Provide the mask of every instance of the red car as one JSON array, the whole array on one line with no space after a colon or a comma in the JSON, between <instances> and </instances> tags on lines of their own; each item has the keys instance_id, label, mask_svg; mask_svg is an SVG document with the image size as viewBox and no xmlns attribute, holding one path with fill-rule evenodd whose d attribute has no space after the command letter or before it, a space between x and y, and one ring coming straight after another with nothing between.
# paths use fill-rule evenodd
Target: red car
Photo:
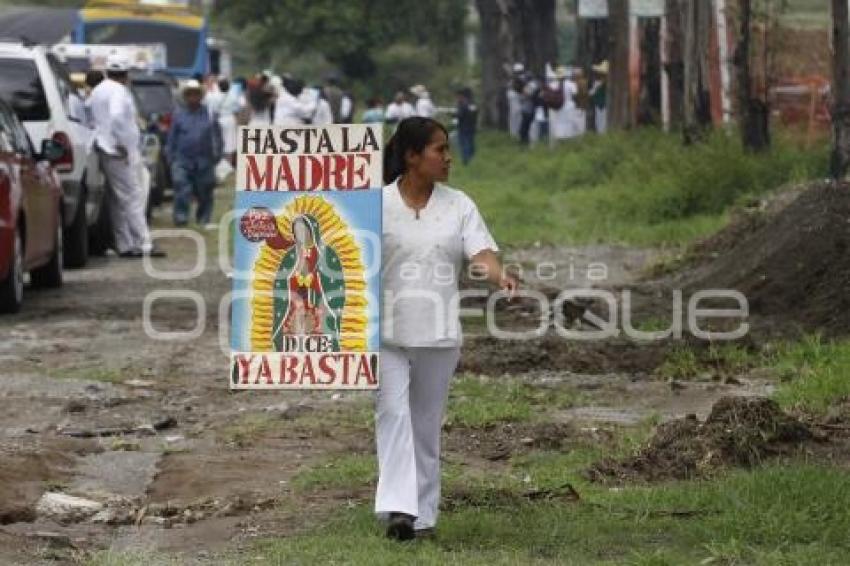
<instances>
[{"instance_id":1,"label":"red car","mask_svg":"<svg viewBox=\"0 0 850 566\"><path fill-rule=\"evenodd\" d=\"M59 178L49 163L61 159L65 150L61 145L51 140L44 140L40 153L35 151L26 131L6 102L0 101L0 312L17 312L21 306L24 288L24 273L28 271L33 287L59 287L62 283L63 248L62 211L62 192Z\"/></svg>"}]
</instances>

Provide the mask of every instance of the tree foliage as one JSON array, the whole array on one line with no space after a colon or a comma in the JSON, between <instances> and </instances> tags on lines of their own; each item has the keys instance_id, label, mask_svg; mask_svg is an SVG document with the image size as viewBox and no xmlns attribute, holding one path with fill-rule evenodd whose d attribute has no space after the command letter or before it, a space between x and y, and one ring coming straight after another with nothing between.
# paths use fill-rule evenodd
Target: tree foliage
<instances>
[{"instance_id":1,"label":"tree foliage","mask_svg":"<svg viewBox=\"0 0 850 566\"><path fill-rule=\"evenodd\" d=\"M344 2L333 0L313 0L306 2L295 0L281 0L271 3L261 0L241 0L237 2L220 2L216 5L215 16L218 23L236 30L250 30L258 60L273 61L276 53L282 51L296 56L317 51L351 78L367 78L375 73L375 57L390 45L402 43L427 47L436 52L438 62L446 62L456 56L462 47L467 4L456 0L434 0L427 2L412 0L351 0Z\"/></svg>"}]
</instances>

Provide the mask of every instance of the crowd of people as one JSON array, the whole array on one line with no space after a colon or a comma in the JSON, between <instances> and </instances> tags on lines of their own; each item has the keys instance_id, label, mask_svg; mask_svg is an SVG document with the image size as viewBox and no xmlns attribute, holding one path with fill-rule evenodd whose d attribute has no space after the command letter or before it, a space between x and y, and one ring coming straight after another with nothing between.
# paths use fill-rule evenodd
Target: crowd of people
<instances>
[{"instance_id":1,"label":"crowd of people","mask_svg":"<svg viewBox=\"0 0 850 566\"><path fill-rule=\"evenodd\" d=\"M592 77L586 77L581 69L547 64L543 77L536 77L521 63L515 63L510 70L510 79L506 87L509 132L524 145L529 145L546 139L551 145L558 140L573 138L585 134L588 112L594 112L593 121L596 132L604 132L606 128L606 86L608 70L607 60L592 67Z\"/></svg>"},{"instance_id":2,"label":"crowd of people","mask_svg":"<svg viewBox=\"0 0 850 566\"><path fill-rule=\"evenodd\" d=\"M464 166L475 156L478 110L471 88L457 88L454 106L437 107L425 85L419 84L397 91L388 105L379 97L368 98L361 113L356 117L354 95L343 88L337 75L328 75L323 84L306 85L304 81L288 74L278 75L266 70L249 78L199 77L183 83L164 148L174 192L173 223L180 227L188 225L193 215L197 226L210 227L214 189L223 166L225 173L235 166L237 128L241 125L279 126L344 124L356 122L387 125L392 132L402 120L411 117L434 118L438 113L453 120L453 138ZM113 193L111 215L117 253L124 258L165 254L152 246L146 216L149 182L147 169L141 164L139 118L128 84L128 63L117 56L108 59L105 72L91 70L86 78L87 90L85 113L94 130L104 169ZM582 135L586 130L587 112L594 112L595 131L605 132L607 61L594 66L592 77L586 78L579 69L547 65L544 77L535 77L519 62L512 66L506 91L509 130L524 146L548 139L549 143Z\"/></svg>"},{"instance_id":3,"label":"crowd of people","mask_svg":"<svg viewBox=\"0 0 850 566\"><path fill-rule=\"evenodd\" d=\"M266 70L248 79L238 78L233 81L211 77L206 80L204 103L218 118L224 142L224 155L232 164L235 156L235 133L238 125L277 125L281 126L345 124L355 122L375 124L386 124L393 128L401 121L409 117L433 118L439 111L454 118L457 122L458 142L465 149L462 153L464 163L468 163L474 153L474 138L477 121L477 108L474 103L471 89L465 87L457 90L456 106L440 108L435 105L426 86L417 83L406 90L398 90L387 105L377 96L367 99L363 110L358 117L355 112L355 102L352 93L342 88L338 77L330 74L322 84L306 85L304 81L288 74L278 75Z\"/></svg>"}]
</instances>

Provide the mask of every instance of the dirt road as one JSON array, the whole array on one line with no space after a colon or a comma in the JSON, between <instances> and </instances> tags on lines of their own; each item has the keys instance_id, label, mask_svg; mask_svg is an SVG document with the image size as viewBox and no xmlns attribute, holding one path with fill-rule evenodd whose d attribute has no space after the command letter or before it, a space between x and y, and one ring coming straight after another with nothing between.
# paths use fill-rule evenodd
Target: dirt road
<instances>
[{"instance_id":1,"label":"dirt road","mask_svg":"<svg viewBox=\"0 0 850 566\"><path fill-rule=\"evenodd\" d=\"M181 281L151 277L140 260L97 258L85 269L67 272L66 286L56 291L28 291L22 314L0 318L2 374L0 428L0 564L76 562L90 551L140 549L176 554L188 562L214 562L221 552L232 553L258 536L292 533L311 520L353 499L369 499L369 490L299 494L290 489L292 478L334 454L372 454L370 399L368 394L232 393L227 390L227 358L221 349L220 332L227 344L227 327L220 324L219 309L231 283L218 264L217 233L199 232L207 250L198 250L194 239L176 237L162 242L170 257L153 262L153 267L171 272L190 269L203 259L199 275ZM560 423L583 421L629 425L653 415L670 418L690 413L705 414L716 399L727 393L764 393L764 383L729 386L714 383L694 384L681 391L646 376L657 352L621 342L579 347L552 335L537 340L496 344L486 337L468 339L462 366L467 370L545 387L558 382L581 391L586 404L561 411L553 418ZM584 284L573 279L595 261L610 265L608 285L621 286L632 280L655 255L647 251L596 247L584 249L513 250L508 258L525 266L549 261L560 267L554 285ZM498 429L472 435L461 426L449 431L447 458L458 461L479 459L483 452L525 436L552 432ZM156 332L188 332L202 324L200 336L189 339L154 339L145 329L144 304L156 292L191 291L194 298L160 298L154 302L147 320ZM198 316L198 302L207 310Z\"/></svg>"}]
</instances>

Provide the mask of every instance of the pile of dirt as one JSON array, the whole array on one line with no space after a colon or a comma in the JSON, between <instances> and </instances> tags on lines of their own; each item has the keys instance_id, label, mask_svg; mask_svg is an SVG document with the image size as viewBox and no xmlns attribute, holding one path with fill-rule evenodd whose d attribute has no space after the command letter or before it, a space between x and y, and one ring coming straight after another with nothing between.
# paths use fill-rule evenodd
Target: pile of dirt
<instances>
[{"instance_id":1,"label":"pile of dirt","mask_svg":"<svg viewBox=\"0 0 850 566\"><path fill-rule=\"evenodd\" d=\"M542 338L532 340L503 340L490 336L466 337L459 371L487 375L498 375L522 373L532 370L568 371L585 374L602 373L627 373L641 375L652 371L664 361L667 344L658 342L648 343L639 343L626 339L616 339L589 341L573 341L550 333Z\"/></svg>"},{"instance_id":2,"label":"pile of dirt","mask_svg":"<svg viewBox=\"0 0 850 566\"><path fill-rule=\"evenodd\" d=\"M542 423L505 423L491 424L484 427L462 426L447 424L445 428L448 434L444 441L445 450L450 453L457 453L465 456L474 455L491 462L506 461L516 454L526 453L532 449L562 451L568 450L571 442L575 441L579 434L571 424L550 422Z\"/></svg>"},{"instance_id":3,"label":"pile of dirt","mask_svg":"<svg viewBox=\"0 0 850 566\"><path fill-rule=\"evenodd\" d=\"M700 265L687 265L674 284L690 293L703 289L735 289L747 296L751 314L764 317L780 329L818 331L830 336L850 334L850 249L850 185L845 183L815 182L798 191L788 192L792 199L781 198L771 206L779 209L745 217L696 247L696 251L705 261Z\"/></svg>"},{"instance_id":4,"label":"pile of dirt","mask_svg":"<svg viewBox=\"0 0 850 566\"><path fill-rule=\"evenodd\" d=\"M802 442L813 438L813 434L806 425L783 412L773 400L761 397L724 397L716 402L705 422L701 423L693 416L660 425L650 442L634 455L623 460L606 459L596 463L586 472L588 479L604 483L628 481L660 481L674 479L689 479L708 476L713 471L727 467L752 467L768 458L793 451Z\"/></svg>"}]
</instances>

